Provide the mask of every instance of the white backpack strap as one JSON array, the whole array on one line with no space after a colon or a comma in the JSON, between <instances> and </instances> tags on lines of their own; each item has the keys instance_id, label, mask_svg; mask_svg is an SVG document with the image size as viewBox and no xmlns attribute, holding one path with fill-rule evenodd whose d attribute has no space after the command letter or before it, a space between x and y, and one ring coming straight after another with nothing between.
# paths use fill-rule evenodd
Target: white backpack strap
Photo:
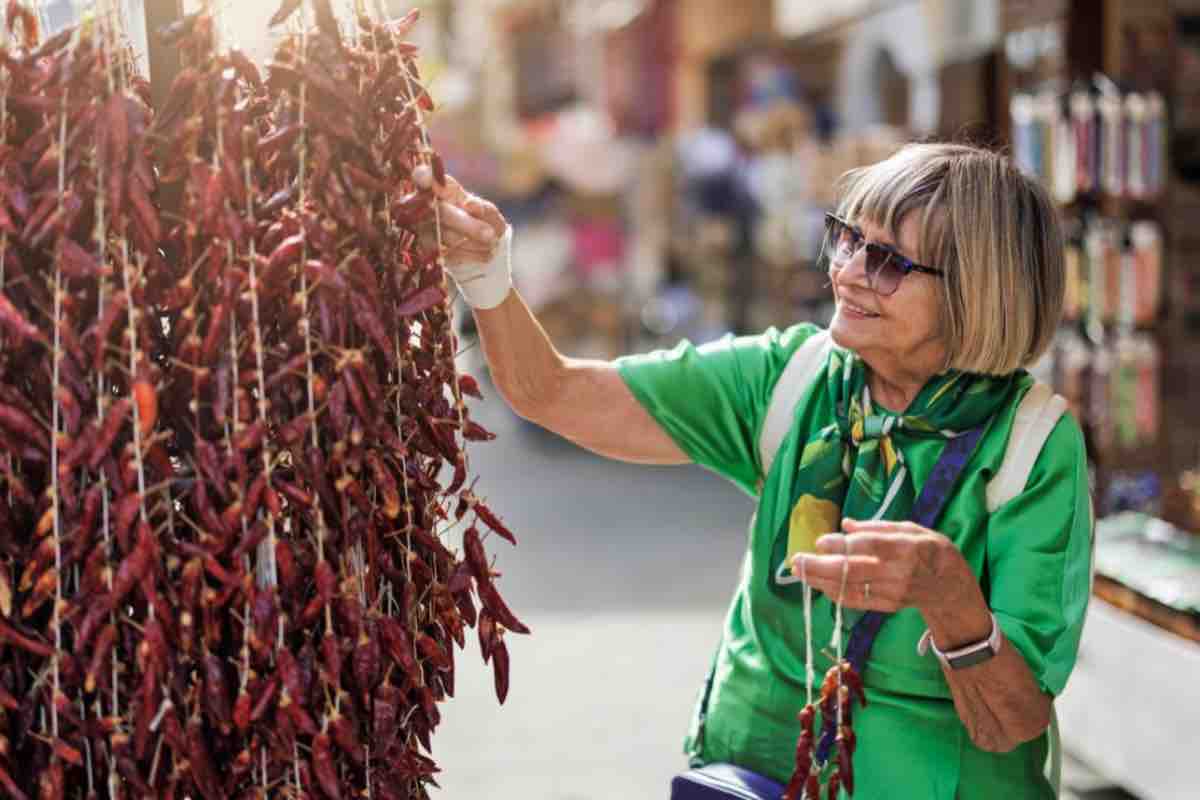
<instances>
[{"instance_id":1,"label":"white backpack strap","mask_svg":"<svg viewBox=\"0 0 1200 800\"><path fill-rule=\"evenodd\" d=\"M795 352L789 360L773 389L766 416L760 433L759 444L763 478L769 473L774 459L791 426L795 409L805 391L825 364L826 356L834 345L828 331L822 331L807 339Z\"/></svg>"},{"instance_id":2,"label":"white backpack strap","mask_svg":"<svg viewBox=\"0 0 1200 800\"><path fill-rule=\"evenodd\" d=\"M1051 433L1067 409L1067 402L1044 383L1038 381L1026 394L1018 407L1000 468L986 488L987 512L992 513L1024 490L1037 458ZM1059 797L1061 792L1062 748L1056 709L1052 703L1050 724L1048 732L1048 755L1045 773L1052 787L1054 797Z\"/></svg>"},{"instance_id":3,"label":"white backpack strap","mask_svg":"<svg viewBox=\"0 0 1200 800\"><path fill-rule=\"evenodd\" d=\"M1067 408L1066 400L1053 392L1049 386L1038 381L1026 394L1018 407L1000 468L987 486L986 495L988 512L992 513L1024 490L1036 460L1050 434Z\"/></svg>"}]
</instances>

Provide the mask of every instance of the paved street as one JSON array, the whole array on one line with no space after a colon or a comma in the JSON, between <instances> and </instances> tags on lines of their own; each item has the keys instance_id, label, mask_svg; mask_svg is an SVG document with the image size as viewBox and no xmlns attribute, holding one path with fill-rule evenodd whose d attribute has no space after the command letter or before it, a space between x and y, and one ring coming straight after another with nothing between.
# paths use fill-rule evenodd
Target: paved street
<instances>
[{"instance_id":1,"label":"paved street","mask_svg":"<svg viewBox=\"0 0 1200 800\"><path fill-rule=\"evenodd\" d=\"M478 488L518 534L518 549L489 539L488 548L497 552L505 596L534 631L533 637L508 636L513 668L512 687L505 707L496 705L490 671L480 661L473 639L459 659L456 698L444 705L444 719L433 744L443 773L436 798L506 800L658 800L667 798L670 777L683 766L680 746L697 688L703 679L739 566L751 502L725 482L697 468L645 468L606 462L515 419L490 391L476 415L501 438L472 450L472 471L482 477ZM1077 764L1067 764L1067 778L1082 800L1133 800L1126 795L1102 790L1103 783Z\"/></svg>"}]
</instances>

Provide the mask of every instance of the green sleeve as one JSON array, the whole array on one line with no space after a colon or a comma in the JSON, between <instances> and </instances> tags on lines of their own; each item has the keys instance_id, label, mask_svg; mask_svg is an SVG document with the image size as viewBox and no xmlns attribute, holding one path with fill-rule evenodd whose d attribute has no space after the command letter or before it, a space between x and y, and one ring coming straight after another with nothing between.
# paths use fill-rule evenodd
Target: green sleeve
<instances>
[{"instance_id":1,"label":"green sleeve","mask_svg":"<svg viewBox=\"0 0 1200 800\"><path fill-rule=\"evenodd\" d=\"M1006 639L1022 653L1043 690L1055 696L1062 691L1074 666L1090 591L1090 572L1093 523L1085 448L1080 427L1069 414L1056 425L1039 456L1024 491L990 516L987 537L987 570L990 603Z\"/></svg>"},{"instance_id":2,"label":"green sleeve","mask_svg":"<svg viewBox=\"0 0 1200 800\"><path fill-rule=\"evenodd\" d=\"M729 479L750 495L755 495L760 472L758 437L775 383L791 355L807 339L820 330L814 325L803 323L780 332L773 328L758 336L728 337L697 347L685 340L673 349L618 359L619 373L639 402L693 461Z\"/></svg>"}]
</instances>

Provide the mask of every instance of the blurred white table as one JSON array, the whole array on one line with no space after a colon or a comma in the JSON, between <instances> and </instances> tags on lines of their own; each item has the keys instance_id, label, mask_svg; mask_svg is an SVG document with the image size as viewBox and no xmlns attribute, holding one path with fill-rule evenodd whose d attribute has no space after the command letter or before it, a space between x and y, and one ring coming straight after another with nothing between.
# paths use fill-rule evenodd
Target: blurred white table
<instances>
[{"instance_id":1,"label":"blurred white table","mask_svg":"<svg viewBox=\"0 0 1200 800\"><path fill-rule=\"evenodd\" d=\"M1064 747L1110 781L1148 800L1194 800L1200 796L1200 767L1194 759L1200 728L1200 647L1093 597L1087 619L1076 668L1058 704Z\"/></svg>"}]
</instances>

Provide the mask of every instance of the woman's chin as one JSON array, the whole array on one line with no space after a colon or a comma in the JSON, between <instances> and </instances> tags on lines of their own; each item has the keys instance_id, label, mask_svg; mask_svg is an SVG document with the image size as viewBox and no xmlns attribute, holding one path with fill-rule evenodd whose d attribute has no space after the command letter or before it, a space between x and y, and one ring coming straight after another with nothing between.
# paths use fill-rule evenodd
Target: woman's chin
<instances>
[{"instance_id":1,"label":"woman's chin","mask_svg":"<svg viewBox=\"0 0 1200 800\"><path fill-rule=\"evenodd\" d=\"M845 349L856 350L869 343L874 339L874 331L865 328L878 320L862 320L853 318L839 309L835 314L830 324L829 330L833 342L838 346Z\"/></svg>"}]
</instances>

